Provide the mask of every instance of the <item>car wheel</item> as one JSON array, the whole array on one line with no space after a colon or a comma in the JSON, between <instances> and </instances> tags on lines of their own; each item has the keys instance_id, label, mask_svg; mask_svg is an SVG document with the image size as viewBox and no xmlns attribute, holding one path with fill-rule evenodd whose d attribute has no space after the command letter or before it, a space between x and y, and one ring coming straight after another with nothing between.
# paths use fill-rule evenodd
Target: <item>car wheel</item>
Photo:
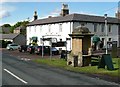
<instances>
[{"instance_id":1,"label":"car wheel","mask_svg":"<svg viewBox=\"0 0 120 87\"><path fill-rule=\"evenodd\" d=\"M23 49L22 52L25 52Z\"/></svg>"},{"instance_id":2,"label":"car wheel","mask_svg":"<svg viewBox=\"0 0 120 87\"><path fill-rule=\"evenodd\" d=\"M13 48L10 48L10 50L13 50Z\"/></svg>"},{"instance_id":3,"label":"car wheel","mask_svg":"<svg viewBox=\"0 0 120 87\"><path fill-rule=\"evenodd\" d=\"M38 55L39 55L39 53L35 53Z\"/></svg>"}]
</instances>

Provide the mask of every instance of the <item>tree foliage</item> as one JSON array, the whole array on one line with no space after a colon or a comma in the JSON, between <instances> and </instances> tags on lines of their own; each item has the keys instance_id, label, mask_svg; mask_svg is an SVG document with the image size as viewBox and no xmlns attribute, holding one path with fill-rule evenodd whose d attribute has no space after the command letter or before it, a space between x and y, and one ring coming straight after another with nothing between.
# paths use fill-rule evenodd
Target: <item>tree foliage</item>
<instances>
[{"instance_id":1,"label":"tree foliage","mask_svg":"<svg viewBox=\"0 0 120 87\"><path fill-rule=\"evenodd\" d=\"M11 25L9 24L6 24L2 25L2 27L11 27Z\"/></svg>"},{"instance_id":2,"label":"tree foliage","mask_svg":"<svg viewBox=\"0 0 120 87\"><path fill-rule=\"evenodd\" d=\"M24 21L22 22L17 22L15 25L11 26L10 32L13 33L14 29L21 26L26 27L29 22L28 21Z\"/></svg>"}]
</instances>

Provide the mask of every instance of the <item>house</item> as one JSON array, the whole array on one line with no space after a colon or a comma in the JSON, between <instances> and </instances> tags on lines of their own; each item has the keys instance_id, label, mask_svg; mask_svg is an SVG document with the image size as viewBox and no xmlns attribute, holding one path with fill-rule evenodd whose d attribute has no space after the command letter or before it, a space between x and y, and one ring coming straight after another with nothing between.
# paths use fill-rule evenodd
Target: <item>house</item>
<instances>
[{"instance_id":1,"label":"house","mask_svg":"<svg viewBox=\"0 0 120 87\"><path fill-rule=\"evenodd\" d=\"M0 33L8 34L12 32L10 32L10 27L1 27L0 25Z\"/></svg>"},{"instance_id":2,"label":"house","mask_svg":"<svg viewBox=\"0 0 120 87\"><path fill-rule=\"evenodd\" d=\"M56 17L50 17L42 19L37 19L37 18L33 21L28 24L27 27L27 46L30 43L35 42L39 45L51 45L51 40L53 44L54 43L55 43L59 46L58 47L61 45L60 42L65 42L64 47L66 47L62 49L67 49L68 51L72 50L72 41L69 35L70 34L72 33L73 29L79 26L83 26L83 25L89 29L90 31L91 32L100 37L100 38L104 43L105 46L105 39L106 35L105 31L105 20L104 16L84 15L86 14L69 14L69 12L68 5L64 4L63 5L61 12L61 15ZM107 41L117 41L117 46L120 47L120 20L118 18L112 17L107 17L107 28L108 30ZM42 40L47 39L44 41ZM67 45L66 43L67 41Z\"/></svg>"},{"instance_id":3,"label":"house","mask_svg":"<svg viewBox=\"0 0 120 87\"><path fill-rule=\"evenodd\" d=\"M16 28L15 28L13 32L13 33L24 34L25 36L26 32L26 27L24 26L20 26Z\"/></svg>"},{"instance_id":4,"label":"house","mask_svg":"<svg viewBox=\"0 0 120 87\"><path fill-rule=\"evenodd\" d=\"M15 43L21 45L25 45L26 43L26 37L24 35L20 34L0 34L1 38L0 36L0 40L8 41L12 41L10 42Z\"/></svg>"}]
</instances>

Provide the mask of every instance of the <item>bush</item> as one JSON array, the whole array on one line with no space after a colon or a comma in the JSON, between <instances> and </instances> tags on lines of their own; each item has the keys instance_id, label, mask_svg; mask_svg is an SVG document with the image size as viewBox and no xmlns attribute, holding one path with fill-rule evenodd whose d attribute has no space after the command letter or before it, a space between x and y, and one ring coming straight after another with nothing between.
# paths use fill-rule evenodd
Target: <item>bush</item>
<instances>
[{"instance_id":1,"label":"bush","mask_svg":"<svg viewBox=\"0 0 120 87\"><path fill-rule=\"evenodd\" d=\"M13 42L9 41L0 40L0 47L5 48L7 47L7 44L11 44Z\"/></svg>"}]
</instances>

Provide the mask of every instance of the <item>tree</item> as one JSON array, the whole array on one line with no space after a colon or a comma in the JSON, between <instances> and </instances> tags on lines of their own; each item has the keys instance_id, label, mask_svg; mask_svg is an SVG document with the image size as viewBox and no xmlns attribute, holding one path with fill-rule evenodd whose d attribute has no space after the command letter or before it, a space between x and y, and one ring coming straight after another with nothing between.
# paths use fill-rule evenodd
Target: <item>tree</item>
<instances>
[{"instance_id":1,"label":"tree","mask_svg":"<svg viewBox=\"0 0 120 87\"><path fill-rule=\"evenodd\" d=\"M10 32L13 33L15 27L13 26L10 27Z\"/></svg>"},{"instance_id":2,"label":"tree","mask_svg":"<svg viewBox=\"0 0 120 87\"><path fill-rule=\"evenodd\" d=\"M26 28L26 27L29 22L30 21L24 21L22 22L18 22L13 26L11 26L10 32L13 33L14 29L18 27L22 26ZM25 33L24 31L23 33Z\"/></svg>"},{"instance_id":3,"label":"tree","mask_svg":"<svg viewBox=\"0 0 120 87\"><path fill-rule=\"evenodd\" d=\"M11 27L11 25L9 24L6 24L2 25L2 27Z\"/></svg>"}]
</instances>

